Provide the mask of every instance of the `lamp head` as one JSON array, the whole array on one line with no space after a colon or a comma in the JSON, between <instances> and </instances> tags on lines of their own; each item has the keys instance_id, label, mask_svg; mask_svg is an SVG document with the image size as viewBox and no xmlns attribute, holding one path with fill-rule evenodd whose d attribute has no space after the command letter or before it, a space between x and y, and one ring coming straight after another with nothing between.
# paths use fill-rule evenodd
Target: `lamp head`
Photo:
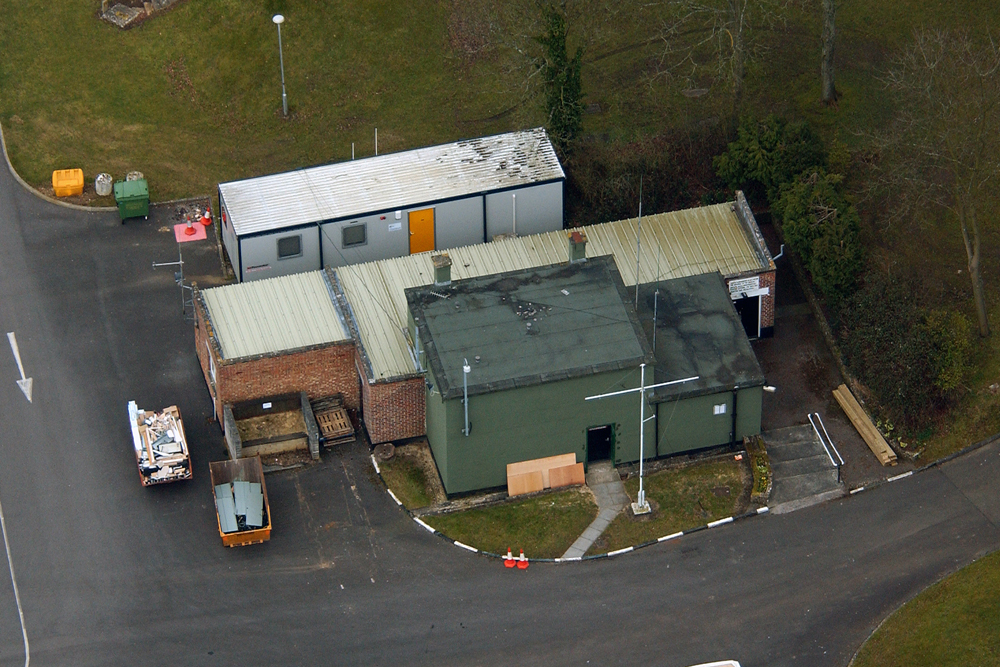
<instances>
[{"instance_id":1,"label":"lamp head","mask_svg":"<svg viewBox=\"0 0 1000 667\"><path fill-rule=\"evenodd\" d=\"M272 17L273 24L274 23L278 25L282 24L284 21L284 16L280 14L277 14Z\"/></svg>"}]
</instances>

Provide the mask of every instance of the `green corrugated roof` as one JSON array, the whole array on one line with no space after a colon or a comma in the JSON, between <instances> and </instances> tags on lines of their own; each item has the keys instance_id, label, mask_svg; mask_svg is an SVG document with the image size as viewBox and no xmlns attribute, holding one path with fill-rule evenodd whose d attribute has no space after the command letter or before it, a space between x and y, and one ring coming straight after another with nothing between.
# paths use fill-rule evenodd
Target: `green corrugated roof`
<instances>
[{"instance_id":1,"label":"green corrugated roof","mask_svg":"<svg viewBox=\"0 0 1000 667\"><path fill-rule=\"evenodd\" d=\"M471 368L468 378L470 395L514 388L619 369L634 368L644 361L651 361L651 352L612 257L600 257L577 263L555 265L463 280L444 286L417 287L406 290L409 309L419 330L421 346L426 352L426 361L445 399L463 395L463 359L467 359Z\"/></svg>"},{"instance_id":2,"label":"green corrugated roof","mask_svg":"<svg viewBox=\"0 0 1000 667\"><path fill-rule=\"evenodd\" d=\"M655 350L656 362L655 380L646 379L649 384L700 375L700 380L656 389L651 401L658 402L682 396L700 395L764 384L764 376L720 274L710 273L642 285L639 292L639 316L647 336L653 341L654 297L656 314Z\"/></svg>"}]
</instances>

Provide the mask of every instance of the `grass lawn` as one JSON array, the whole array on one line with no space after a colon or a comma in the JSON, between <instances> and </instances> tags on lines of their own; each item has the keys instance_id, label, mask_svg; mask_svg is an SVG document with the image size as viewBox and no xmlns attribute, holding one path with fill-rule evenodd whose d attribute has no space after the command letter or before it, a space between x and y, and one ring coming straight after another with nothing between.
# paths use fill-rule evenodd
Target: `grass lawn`
<instances>
[{"instance_id":1,"label":"grass lawn","mask_svg":"<svg viewBox=\"0 0 1000 667\"><path fill-rule=\"evenodd\" d=\"M646 498L653 510L650 514L636 517L628 507L619 514L589 551L588 555L599 554L638 544L733 515L743 494L743 483L739 464L731 460L700 463L679 469L669 469L646 476L644 483ZM631 498L636 498L638 490L638 477L633 477L625 482L626 490Z\"/></svg>"},{"instance_id":2,"label":"grass lawn","mask_svg":"<svg viewBox=\"0 0 1000 667\"><path fill-rule=\"evenodd\" d=\"M393 457L389 460L380 463L379 467L383 481L406 508L412 510L430 505L434 500L424 462L414 449L397 448Z\"/></svg>"},{"instance_id":3,"label":"grass lawn","mask_svg":"<svg viewBox=\"0 0 1000 667\"><path fill-rule=\"evenodd\" d=\"M907 667L964 667L970 665L981 667L994 667L1000 665L1000 563L1000 551L976 562L928 589L902 607L883 624L859 651L852 667L877 667L903 665Z\"/></svg>"},{"instance_id":4,"label":"grass lawn","mask_svg":"<svg viewBox=\"0 0 1000 667\"><path fill-rule=\"evenodd\" d=\"M597 507L588 491L581 488L573 488L494 506L437 516L424 517L424 521L450 538L492 553L506 554L508 547L517 555L519 549L523 549L527 558L559 558L582 533L597 515Z\"/></svg>"}]
</instances>

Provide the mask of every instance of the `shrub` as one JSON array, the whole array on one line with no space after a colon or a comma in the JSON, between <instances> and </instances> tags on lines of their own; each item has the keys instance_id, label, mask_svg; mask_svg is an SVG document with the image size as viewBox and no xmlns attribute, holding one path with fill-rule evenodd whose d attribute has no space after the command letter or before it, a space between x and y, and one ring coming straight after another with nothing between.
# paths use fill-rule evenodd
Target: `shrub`
<instances>
[{"instance_id":1,"label":"shrub","mask_svg":"<svg viewBox=\"0 0 1000 667\"><path fill-rule=\"evenodd\" d=\"M935 310L928 312L924 319L924 324L931 347L931 364L934 374L934 383L941 392L946 394L953 391L961 386L970 369L972 348L971 341L973 327L968 318L960 312Z\"/></svg>"},{"instance_id":2,"label":"shrub","mask_svg":"<svg viewBox=\"0 0 1000 667\"><path fill-rule=\"evenodd\" d=\"M934 395L934 384L928 380L933 374L927 353L927 340L919 326L919 316L914 305L912 290L908 284L893 282L889 277L871 276L865 286L854 295L842 312L840 335L844 353L851 368L896 420L912 426L922 423L926 409L932 402Z\"/></svg>"},{"instance_id":3,"label":"shrub","mask_svg":"<svg viewBox=\"0 0 1000 667\"><path fill-rule=\"evenodd\" d=\"M736 140L728 145L727 151L715 158L714 163L718 175L734 189L743 189L754 202L764 198L772 205L777 199L782 185L791 181L799 174L811 168L826 166L826 153L821 139L805 121L789 123L775 115L770 115L762 121L746 115L740 119Z\"/></svg>"},{"instance_id":4,"label":"shrub","mask_svg":"<svg viewBox=\"0 0 1000 667\"><path fill-rule=\"evenodd\" d=\"M954 390L960 386L969 370L971 325L964 315L954 312L921 310L918 305L911 285L880 274L871 274L862 288L846 301L841 311L840 338L847 363L862 382L871 390L890 418L913 429L926 425L934 409L942 406Z\"/></svg>"},{"instance_id":5,"label":"shrub","mask_svg":"<svg viewBox=\"0 0 1000 667\"><path fill-rule=\"evenodd\" d=\"M827 174L820 168L802 174L793 182L782 186L780 198L773 208L783 221L783 229L786 242L802 258L816 285L834 307L853 291L857 277L863 268L863 254L859 239L860 220L855 208L847 202L837 188L843 178L836 174Z\"/></svg>"}]
</instances>

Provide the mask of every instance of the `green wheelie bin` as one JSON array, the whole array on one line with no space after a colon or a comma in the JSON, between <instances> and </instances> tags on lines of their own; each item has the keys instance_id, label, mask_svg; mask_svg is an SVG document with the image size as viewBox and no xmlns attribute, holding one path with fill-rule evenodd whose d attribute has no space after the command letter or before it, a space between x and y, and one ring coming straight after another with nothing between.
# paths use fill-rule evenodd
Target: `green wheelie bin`
<instances>
[{"instance_id":1,"label":"green wheelie bin","mask_svg":"<svg viewBox=\"0 0 1000 667\"><path fill-rule=\"evenodd\" d=\"M149 204L149 198L147 182L144 178L131 181L119 181L114 184L114 195L122 224L124 225L126 218L141 217L148 220Z\"/></svg>"}]
</instances>

